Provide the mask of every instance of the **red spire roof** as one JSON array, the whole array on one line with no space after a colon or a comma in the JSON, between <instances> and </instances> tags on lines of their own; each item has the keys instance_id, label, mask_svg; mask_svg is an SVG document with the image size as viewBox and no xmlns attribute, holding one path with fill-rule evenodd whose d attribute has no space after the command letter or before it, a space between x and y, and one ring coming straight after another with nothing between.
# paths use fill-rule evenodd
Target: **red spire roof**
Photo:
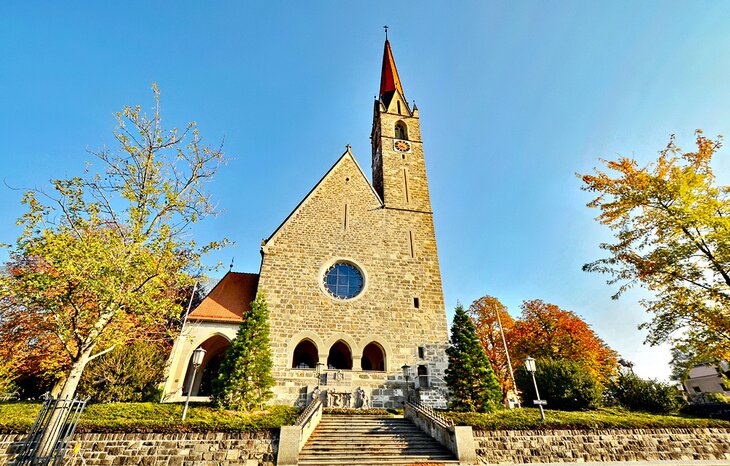
<instances>
[{"instance_id":1,"label":"red spire roof","mask_svg":"<svg viewBox=\"0 0 730 466\"><path fill-rule=\"evenodd\" d=\"M380 96L381 98L387 93L397 90L402 96L404 94L394 60L390 44L387 37L385 41L382 69L381 73Z\"/></svg>"}]
</instances>

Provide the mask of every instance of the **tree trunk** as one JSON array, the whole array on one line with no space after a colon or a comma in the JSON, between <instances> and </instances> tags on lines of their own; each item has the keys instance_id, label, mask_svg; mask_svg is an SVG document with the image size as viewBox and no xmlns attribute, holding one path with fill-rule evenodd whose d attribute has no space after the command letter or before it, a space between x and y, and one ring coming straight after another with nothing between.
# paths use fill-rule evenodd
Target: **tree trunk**
<instances>
[{"instance_id":1,"label":"tree trunk","mask_svg":"<svg viewBox=\"0 0 730 466\"><path fill-rule=\"evenodd\" d=\"M42 436L37 449L36 457L47 457L51 454L58 439L63 431L64 423L61 422L68 412L68 404L59 404L50 416L50 420ZM78 359L73 363L68 376L64 383L61 391L58 395L57 399L71 401L74 396L84 370L89 361L92 348L82 353Z\"/></svg>"}]
</instances>

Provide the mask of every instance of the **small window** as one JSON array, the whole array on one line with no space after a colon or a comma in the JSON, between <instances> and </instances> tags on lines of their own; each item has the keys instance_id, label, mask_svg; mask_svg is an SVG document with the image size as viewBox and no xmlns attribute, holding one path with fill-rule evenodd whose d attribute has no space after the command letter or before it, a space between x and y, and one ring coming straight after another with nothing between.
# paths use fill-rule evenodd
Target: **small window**
<instances>
[{"instance_id":1,"label":"small window","mask_svg":"<svg viewBox=\"0 0 730 466\"><path fill-rule=\"evenodd\" d=\"M419 346L418 349L418 357L421 359L425 358L424 357L424 352L425 354L424 348L423 346Z\"/></svg>"},{"instance_id":2,"label":"small window","mask_svg":"<svg viewBox=\"0 0 730 466\"><path fill-rule=\"evenodd\" d=\"M693 390L697 393L701 393L703 391L697 386L692 386Z\"/></svg>"},{"instance_id":3,"label":"small window","mask_svg":"<svg viewBox=\"0 0 730 466\"><path fill-rule=\"evenodd\" d=\"M400 101L397 101L397 108L398 114L401 114L401 105Z\"/></svg>"},{"instance_id":4,"label":"small window","mask_svg":"<svg viewBox=\"0 0 730 466\"><path fill-rule=\"evenodd\" d=\"M417 297L415 297L413 298L414 302L414 306L416 309L420 308L420 299Z\"/></svg>"}]
</instances>

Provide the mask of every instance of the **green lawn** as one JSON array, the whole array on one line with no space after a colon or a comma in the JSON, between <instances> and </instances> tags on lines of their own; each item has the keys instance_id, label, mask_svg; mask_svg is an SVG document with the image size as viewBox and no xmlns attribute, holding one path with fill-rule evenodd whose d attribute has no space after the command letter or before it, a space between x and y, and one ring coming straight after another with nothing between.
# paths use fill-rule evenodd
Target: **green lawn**
<instances>
[{"instance_id":1,"label":"green lawn","mask_svg":"<svg viewBox=\"0 0 730 466\"><path fill-rule=\"evenodd\" d=\"M109 403L88 405L81 418L76 432L188 432L207 431L226 432L259 431L277 428L283 425L290 425L295 422L300 410L295 408L280 406L273 406L262 412L242 413L214 409L204 405L190 405L185 422L181 420L182 404L136 403ZM39 410L40 403L0 403L0 433L21 433L29 430Z\"/></svg>"},{"instance_id":2,"label":"green lawn","mask_svg":"<svg viewBox=\"0 0 730 466\"><path fill-rule=\"evenodd\" d=\"M542 422L538 408L521 408L523 409L505 410L487 414L449 412L444 415L453 419L457 425L471 425L476 430L502 430L577 429L581 430L600 429L678 428L711 427L730 428L730 422L726 421L693 417L682 415L659 415L640 412L634 412L619 408L602 408L592 411L567 411L545 410L546 420Z\"/></svg>"},{"instance_id":3,"label":"green lawn","mask_svg":"<svg viewBox=\"0 0 730 466\"><path fill-rule=\"evenodd\" d=\"M185 422L180 421L182 404L134 403L90 404L83 414L78 428L78 432L183 432L208 431L225 432L261 431L293 424L299 413L299 409L275 405L264 411L252 413L242 413L218 410L202 405L191 405ZM471 425L477 430L598 429L719 427L730 428L730 422L675 415L655 415L612 408L586 412L571 412L546 410L546 423L540 420L539 411L533 407L487 414L465 413L444 413L454 419L457 425ZM39 409L39 403L3 402L0 406L0 433L26 433L32 424ZM385 410L378 410L378 414L386 414Z\"/></svg>"}]
</instances>

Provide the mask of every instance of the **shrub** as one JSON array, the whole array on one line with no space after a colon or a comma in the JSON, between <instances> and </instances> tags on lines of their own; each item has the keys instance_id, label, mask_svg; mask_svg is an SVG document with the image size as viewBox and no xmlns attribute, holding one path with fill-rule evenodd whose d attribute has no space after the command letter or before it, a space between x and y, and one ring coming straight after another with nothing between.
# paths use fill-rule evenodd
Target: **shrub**
<instances>
[{"instance_id":1,"label":"shrub","mask_svg":"<svg viewBox=\"0 0 730 466\"><path fill-rule=\"evenodd\" d=\"M609 393L620 405L632 410L645 411L655 413L669 413L678 411L683 405L677 389L672 385L654 380L640 378L632 372L622 372L609 387Z\"/></svg>"},{"instance_id":2,"label":"shrub","mask_svg":"<svg viewBox=\"0 0 730 466\"><path fill-rule=\"evenodd\" d=\"M580 410L593 409L601 405L602 387L591 372L578 362L562 359L546 359L537 360L535 377L541 397L548 402L548 407L561 410ZM531 374L522 366L515 373L516 382L521 391L524 405L531 406L533 400L537 399Z\"/></svg>"},{"instance_id":3,"label":"shrub","mask_svg":"<svg viewBox=\"0 0 730 466\"><path fill-rule=\"evenodd\" d=\"M704 400L708 403L725 404L730 404L730 396L726 395L722 393L706 393L702 395L704 396Z\"/></svg>"},{"instance_id":4,"label":"shrub","mask_svg":"<svg viewBox=\"0 0 730 466\"><path fill-rule=\"evenodd\" d=\"M167 353L165 348L155 343L138 342L123 347L117 348L91 361L84 372L78 388L80 394L90 397L93 402L120 402L159 401L160 393L158 387L162 379Z\"/></svg>"}]
</instances>

